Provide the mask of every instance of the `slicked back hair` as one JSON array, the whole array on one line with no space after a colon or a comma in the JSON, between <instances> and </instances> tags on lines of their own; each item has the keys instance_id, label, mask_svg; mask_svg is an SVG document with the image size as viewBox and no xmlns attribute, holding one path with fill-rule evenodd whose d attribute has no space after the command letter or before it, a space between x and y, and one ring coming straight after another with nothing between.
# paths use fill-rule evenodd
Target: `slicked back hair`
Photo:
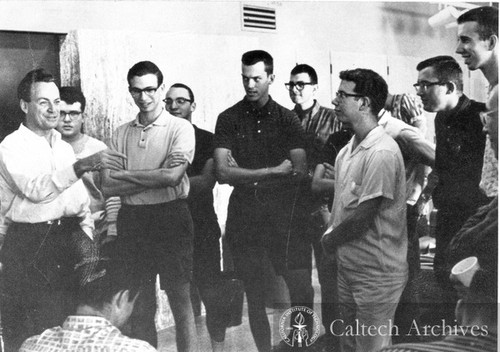
<instances>
[{"instance_id":1,"label":"slicked back hair","mask_svg":"<svg viewBox=\"0 0 500 352\"><path fill-rule=\"evenodd\" d=\"M38 68L27 73L25 77L21 81L18 86L17 93L19 100L23 99L26 103L31 101L31 92L33 84L40 82L55 82L55 79L53 75L42 68Z\"/></svg>"}]
</instances>

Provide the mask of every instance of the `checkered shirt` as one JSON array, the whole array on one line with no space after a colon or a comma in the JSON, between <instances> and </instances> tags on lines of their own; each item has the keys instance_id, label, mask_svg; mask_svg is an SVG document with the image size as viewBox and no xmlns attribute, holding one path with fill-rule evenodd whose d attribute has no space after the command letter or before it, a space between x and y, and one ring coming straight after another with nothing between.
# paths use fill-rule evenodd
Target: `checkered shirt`
<instances>
[{"instance_id":1,"label":"checkered shirt","mask_svg":"<svg viewBox=\"0 0 500 352\"><path fill-rule=\"evenodd\" d=\"M153 347L146 342L124 336L120 331L107 320L105 318L93 316L69 316L61 327L56 327L46 330L40 335L31 337L25 341L19 351L22 352L55 352L62 351L69 352L73 351L98 352L140 352L157 351Z\"/></svg>"}]
</instances>

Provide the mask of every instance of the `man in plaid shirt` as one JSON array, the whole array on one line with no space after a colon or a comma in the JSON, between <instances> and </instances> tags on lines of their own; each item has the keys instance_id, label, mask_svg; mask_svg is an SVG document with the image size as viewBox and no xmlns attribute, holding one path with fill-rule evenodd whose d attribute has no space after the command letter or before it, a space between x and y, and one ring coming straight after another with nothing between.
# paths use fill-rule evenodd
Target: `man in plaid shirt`
<instances>
[{"instance_id":1,"label":"man in plaid shirt","mask_svg":"<svg viewBox=\"0 0 500 352\"><path fill-rule=\"evenodd\" d=\"M139 272L123 261L107 259L100 259L96 269L87 282L79 291L79 303L75 315L68 316L63 325L45 330L42 334L31 337L25 341L21 347L20 352L35 352L79 351L98 352L105 351L114 352L157 351L151 345L144 341L127 337L122 334L119 329L127 322L133 310L135 302L140 293L141 283Z\"/></svg>"}]
</instances>

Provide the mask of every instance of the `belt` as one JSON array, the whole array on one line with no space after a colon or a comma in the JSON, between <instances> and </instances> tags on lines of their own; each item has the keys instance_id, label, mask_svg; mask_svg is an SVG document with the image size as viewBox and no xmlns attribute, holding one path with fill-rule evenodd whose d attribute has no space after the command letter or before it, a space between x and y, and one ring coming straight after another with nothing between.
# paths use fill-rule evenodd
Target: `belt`
<instances>
[{"instance_id":1,"label":"belt","mask_svg":"<svg viewBox=\"0 0 500 352\"><path fill-rule=\"evenodd\" d=\"M48 226L53 225L58 226L72 222L77 222L78 224L81 220L81 218L79 217L62 217L62 218L51 220L40 222L33 223L21 222L12 222L12 224L16 224L24 226L42 226L44 225Z\"/></svg>"}]
</instances>

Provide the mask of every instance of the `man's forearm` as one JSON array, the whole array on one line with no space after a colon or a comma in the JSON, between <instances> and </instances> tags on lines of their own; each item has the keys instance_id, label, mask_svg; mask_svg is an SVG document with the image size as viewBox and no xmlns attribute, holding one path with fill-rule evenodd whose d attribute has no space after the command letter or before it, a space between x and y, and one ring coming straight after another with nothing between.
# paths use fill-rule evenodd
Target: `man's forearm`
<instances>
[{"instance_id":1,"label":"man's forearm","mask_svg":"<svg viewBox=\"0 0 500 352\"><path fill-rule=\"evenodd\" d=\"M120 179L112 178L109 170L102 170L101 173L102 184L101 186L103 193L106 197L119 196L123 196L136 194L142 192L148 188L143 187L135 183Z\"/></svg>"},{"instance_id":2,"label":"man's forearm","mask_svg":"<svg viewBox=\"0 0 500 352\"><path fill-rule=\"evenodd\" d=\"M117 179L133 183L141 187L152 189L156 188L173 187L177 186L182 180L183 173L179 173L177 169L155 169L153 170L127 170L116 172L112 172L110 175L111 178Z\"/></svg>"},{"instance_id":3,"label":"man's forearm","mask_svg":"<svg viewBox=\"0 0 500 352\"><path fill-rule=\"evenodd\" d=\"M330 232L325 233L322 238L323 246L331 249L336 248L346 243L360 238L366 234L370 226L373 222L377 211L380 205L382 198L378 198L369 200L362 203L356 208L356 210L334 229Z\"/></svg>"}]
</instances>

